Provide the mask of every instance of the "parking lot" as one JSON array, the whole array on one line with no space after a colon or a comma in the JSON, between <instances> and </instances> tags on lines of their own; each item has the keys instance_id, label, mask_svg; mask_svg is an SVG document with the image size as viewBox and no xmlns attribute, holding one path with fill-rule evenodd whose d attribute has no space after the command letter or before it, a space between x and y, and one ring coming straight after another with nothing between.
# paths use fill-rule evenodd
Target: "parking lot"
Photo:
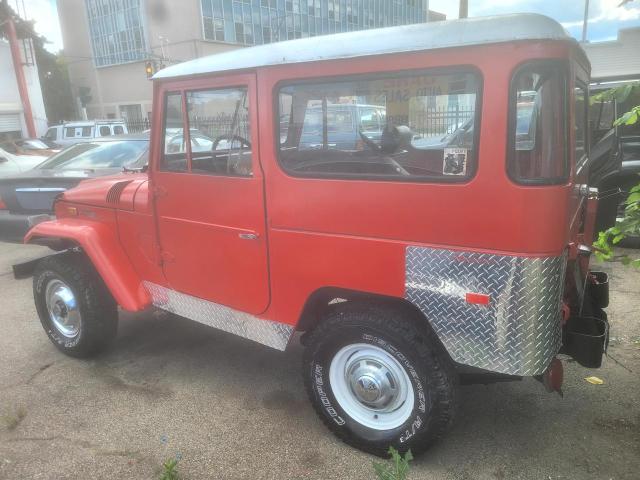
<instances>
[{"instance_id":1,"label":"parking lot","mask_svg":"<svg viewBox=\"0 0 640 480\"><path fill-rule=\"evenodd\" d=\"M121 313L118 339L109 351L91 360L74 360L58 352L43 333L33 306L30 279L17 281L11 276L11 263L39 254L40 248L0 243L0 285L2 311L0 321L0 479L136 479L157 478L163 460L179 455L179 471L184 479L291 479L374 479L373 458L342 444L325 429L306 399L300 372L302 348L297 344L282 353L187 320L152 311L134 315ZM611 304L608 310L612 328L609 355L601 369L592 371L565 361L564 397L548 394L536 380L462 388L458 422L443 441L413 462L410 479L631 479L640 478L640 272L613 262L602 267L611 274ZM604 385L593 385L584 380L592 374L604 379Z\"/></svg>"}]
</instances>

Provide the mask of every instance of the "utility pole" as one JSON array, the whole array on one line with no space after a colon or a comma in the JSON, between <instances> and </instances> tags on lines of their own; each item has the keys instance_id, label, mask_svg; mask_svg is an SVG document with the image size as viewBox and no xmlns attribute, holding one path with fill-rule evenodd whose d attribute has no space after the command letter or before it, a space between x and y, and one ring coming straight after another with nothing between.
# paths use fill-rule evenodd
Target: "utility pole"
<instances>
[{"instance_id":1,"label":"utility pole","mask_svg":"<svg viewBox=\"0 0 640 480\"><path fill-rule=\"evenodd\" d=\"M589 0L585 0L584 16L582 34L582 40L581 40L583 43L587 41L587 29L588 25L589 5Z\"/></svg>"},{"instance_id":2,"label":"utility pole","mask_svg":"<svg viewBox=\"0 0 640 480\"><path fill-rule=\"evenodd\" d=\"M23 63L21 55L14 21L10 14L6 21L6 31L9 42L17 84L22 104L25 121L29 137L34 138L37 136L27 85L23 68Z\"/></svg>"},{"instance_id":3,"label":"utility pole","mask_svg":"<svg viewBox=\"0 0 640 480\"><path fill-rule=\"evenodd\" d=\"M464 18L468 18L468 0L460 0L459 3L459 17L460 19Z\"/></svg>"}]
</instances>

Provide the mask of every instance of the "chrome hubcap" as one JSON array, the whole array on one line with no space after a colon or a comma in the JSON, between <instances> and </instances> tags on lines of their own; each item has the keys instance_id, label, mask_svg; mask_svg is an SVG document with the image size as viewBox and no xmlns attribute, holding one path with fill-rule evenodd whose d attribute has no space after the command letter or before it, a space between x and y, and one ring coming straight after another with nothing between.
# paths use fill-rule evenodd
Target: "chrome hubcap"
<instances>
[{"instance_id":1,"label":"chrome hubcap","mask_svg":"<svg viewBox=\"0 0 640 480\"><path fill-rule=\"evenodd\" d=\"M393 356L381 348L367 344L355 344L344 347L334 356L330 367L329 378L334 396L344 411L355 420L368 427L378 430L385 430L395 428L403 424L409 417L413 409L414 403L413 387L405 370Z\"/></svg>"},{"instance_id":2,"label":"chrome hubcap","mask_svg":"<svg viewBox=\"0 0 640 480\"><path fill-rule=\"evenodd\" d=\"M54 279L49 282L45 291L46 306L49 313L50 320L59 333L68 338L73 338L77 336L80 330L81 320L79 309L74 295L71 289L65 283L58 279Z\"/></svg>"}]
</instances>

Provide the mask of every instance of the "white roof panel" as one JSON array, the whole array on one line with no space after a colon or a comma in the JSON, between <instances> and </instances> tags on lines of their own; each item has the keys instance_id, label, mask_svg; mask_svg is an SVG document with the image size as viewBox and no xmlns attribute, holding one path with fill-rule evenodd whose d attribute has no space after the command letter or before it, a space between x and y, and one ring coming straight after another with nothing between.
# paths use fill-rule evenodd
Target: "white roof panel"
<instances>
[{"instance_id":1,"label":"white roof panel","mask_svg":"<svg viewBox=\"0 0 640 480\"><path fill-rule=\"evenodd\" d=\"M167 67L156 74L153 79L159 79L253 68L281 64L299 63L393 53L506 42L515 40L566 39L571 38L559 23L548 17L537 14L516 14L443 21L365 30L278 42L234 50L193 60Z\"/></svg>"}]
</instances>

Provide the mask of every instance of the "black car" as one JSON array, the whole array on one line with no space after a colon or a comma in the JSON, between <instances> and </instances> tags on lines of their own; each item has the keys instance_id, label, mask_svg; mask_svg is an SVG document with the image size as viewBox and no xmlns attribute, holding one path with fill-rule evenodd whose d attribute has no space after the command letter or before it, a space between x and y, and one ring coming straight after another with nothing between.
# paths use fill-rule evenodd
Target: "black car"
<instances>
[{"instance_id":1,"label":"black car","mask_svg":"<svg viewBox=\"0 0 640 480\"><path fill-rule=\"evenodd\" d=\"M596 226L598 232L613 226L616 220L624 216L625 201L631 188L640 182L640 121L633 125L613 126L614 120L634 106L640 104L640 89L635 89L624 99L615 98L592 103L590 107L591 145L590 183L598 188L600 196ZM614 87L632 83L632 82L591 85L591 95Z\"/></svg>"},{"instance_id":2,"label":"black car","mask_svg":"<svg viewBox=\"0 0 640 480\"><path fill-rule=\"evenodd\" d=\"M21 241L37 215L51 215L55 197L60 193L75 186L84 179L108 175L120 172L123 168L140 169L148 164L149 134L115 136L73 145L48 159L33 169L11 177L0 178L0 241Z\"/></svg>"}]
</instances>

